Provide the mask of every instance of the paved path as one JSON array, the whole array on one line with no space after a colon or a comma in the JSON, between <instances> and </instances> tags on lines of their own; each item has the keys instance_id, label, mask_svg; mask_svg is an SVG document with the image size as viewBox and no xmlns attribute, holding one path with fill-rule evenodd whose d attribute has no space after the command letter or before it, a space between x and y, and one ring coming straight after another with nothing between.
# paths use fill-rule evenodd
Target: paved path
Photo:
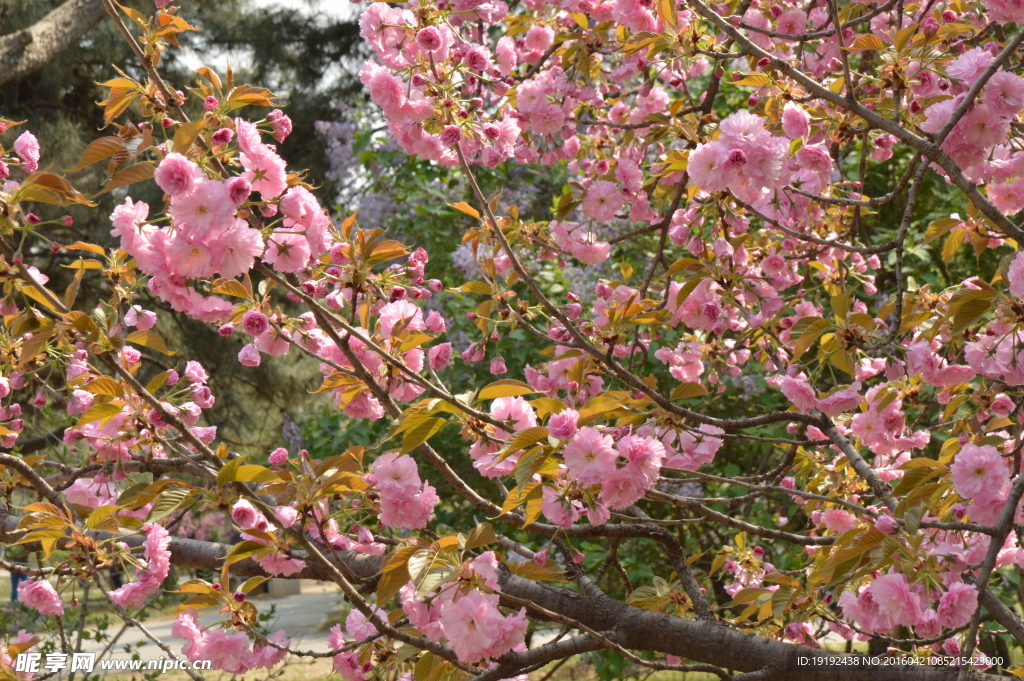
<instances>
[{"instance_id":1,"label":"paved path","mask_svg":"<svg viewBox=\"0 0 1024 681\"><path fill-rule=\"evenodd\" d=\"M335 587L313 581L302 580L302 593L278 598L261 595L251 599L262 614L275 607L274 618L268 626L271 633L283 628L291 636L293 648L306 651L323 652L330 649L327 643L329 625L327 617L340 609L342 601ZM130 627L121 634L108 657L114 659L130 659L132 655L125 652L124 646L145 642L138 652L143 660L165 655L137 627ZM152 634L167 644L178 654L185 641L173 637L170 632L176 617L170 616L152 617L144 624ZM208 626L221 620L223 616L213 607L197 611L202 626ZM109 641L102 643L88 641L83 643L84 652L101 652ZM118 619L114 622L108 632L115 636L122 626Z\"/></svg>"}]
</instances>

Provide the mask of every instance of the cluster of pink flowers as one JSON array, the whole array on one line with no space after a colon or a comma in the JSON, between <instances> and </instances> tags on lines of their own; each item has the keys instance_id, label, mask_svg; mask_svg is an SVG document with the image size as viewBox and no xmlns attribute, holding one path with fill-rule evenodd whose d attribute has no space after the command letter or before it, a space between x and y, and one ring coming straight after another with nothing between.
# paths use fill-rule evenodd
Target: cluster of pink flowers
<instances>
[{"instance_id":1,"label":"cluster of pink flowers","mask_svg":"<svg viewBox=\"0 0 1024 681\"><path fill-rule=\"evenodd\" d=\"M429 483L421 482L415 460L411 456L402 455L397 452L389 452L377 458L371 467L371 473L366 476L366 481L380 493L380 506L379 521L385 525L397 528L423 529L430 519L434 509L440 501L435 490Z\"/></svg>"},{"instance_id":2,"label":"cluster of pink flowers","mask_svg":"<svg viewBox=\"0 0 1024 681\"><path fill-rule=\"evenodd\" d=\"M503 615L498 606L498 595L473 588L463 592L457 585L445 585L439 592L428 597L418 595L415 586L411 582L400 591L402 606L411 623L429 639L435 641L446 640L462 661L475 662L498 657L513 650L525 650L524 640L527 624L525 608L514 614ZM473 569L480 570L480 564L497 563L491 551L474 560ZM484 578L497 588L497 582L489 571Z\"/></svg>"},{"instance_id":3,"label":"cluster of pink flowers","mask_svg":"<svg viewBox=\"0 0 1024 681\"><path fill-rule=\"evenodd\" d=\"M277 527L268 521L265 515L258 510L247 500L241 499L232 506L231 513L232 520L242 531L243 538L272 546L271 542L265 538L266 533L276 531ZM305 561L289 556L286 545L281 545L255 558L258 564L270 574L287 577L301 572L306 566ZM275 509L275 519L286 529L296 522L298 512L294 508L282 506ZM256 531L253 535L246 531Z\"/></svg>"},{"instance_id":4,"label":"cluster of pink flowers","mask_svg":"<svg viewBox=\"0 0 1024 681\"><path fill-rule=\"evenodd\" d=\"M330 220L311 193L302 186L288 187L284 163L271 145L263 143L258 128L249 122L236 118L234 131L226 128L225 140L236 139L242 173L229 179L210 178L201 166L178 152L165 153L155 171L154 180L170 199L168 212L173 222L161 228L149 223L149 205L128 199L112 213L113 235L120 238L121 248L135 258L141 270L150 275L149 288L175 309L208 322L223 322L231 316L234 306L217 296L204 296L192 281L209 279L217 275L230 279L250 271L259 256L279 272L290 273L303 269L328 249ZM272 231L261 231L249 225L242 215L253 192L259 192L262 213L270 218L280 212L283 218ZM272 120L277 131L286 119L280 114Z\"/></svg>"},{"instance_id":5,"label":"cluster of pink flowers","mask_svg":"<svg viewBox=\"0 0 1024 681\"><path fill-rule=\"evenodd\" d=\"M950 467L950 471L955 491L961 498L972 501L966 509L972 520L988 525L994 525L1007 501L1011 482L1009 469L1000 452L994 446L967 443L962 446Z\"/></svg>"},{"instance_id":6,"label":"cluster of pink flowers","mask_svg":"<svg viewBox=\"0 0 1024 681\"><path fill-rule=\"evenodd\" d=\"M182 652L190 661L209 660L212 668L234 674L244 674L260 669L271 669L283 660L287 652L273 646L257 643L250 648L250 639L246 633L213 628L203 629L200 625L195 609L187 609L179 614L172 628L172 636L188 641L182 646ZM286 647L291 643L284 630L279 630L267 639L279 646Z\"/></svg>"},{"instance_id":7,"label":"cluster of pink flowers","mask_svg":"<svg viewBox=\"0 0 1024 681\"><path fill-rule=\"evenodd\" d=\"M146 536L144 544L144 559L140 561L135 582L128 583L110 593L110 599L122 607L141 607L148 599L159 591L161 584L170 571L170 534L162 525L151 523L143 526L142 530Z\"/></svg>"},{"instance_id":8,"label":"cluster of pink flowers","mask_svg":"<svg viewBox=\"0 0 1024 681\"><path fill-rule=\"evenodd\" d=\"M910 458L910 451L924 447L930 440L930 432L922 430L911 433L907 432L906 416L902 408L902 398L890 395L886 384L879 384L869 390L865 396L868 406L867 410L854 416L850 428L851 432L868 448L876 455L876 468L895 468ZM898 471L892 470L885 477L892 478L901 475Z\"/></svg>"},{"instance_id":9,"label":"cluster of pink flowers","mask_svg":"<svg viewBox=\"0 0 1024 681\"><path fill-rule=\"evenodd\" d=\"M771 135L765 128L763 118L742 109L726 118L720 124L721 137L715 140L698 146L690 156L688 168L691 178L697 186L710 193L730 190L746 202L756 202L772 189L783 187L790 182L790 173L785 172L785 163L789 155L789 142L785 139ZM832 161L823 145L801 147L799 159L804 167L830 174Z\"/></svg>"},{"instance_id":10,"label":"cluster of pink flowers","mask_svg":"<svg viewBox=\"0 0 1024 681\"><path fill-rule=\"evenodd\" d=\"M968 624L977 607L978 595L975 586L964 583L957 574L949 573L945 574L947 587L940 595L921 582L910 583L904 573L891 572L879 575L865 588L858 593L846 590L841 594L839 602L844 614L868 632L889 632L897 626L905 626L913 629L919 638L932 638L938 636L944 628L955 628ZM935 607L929 605L937 599Z\"/></svg>"},{"instance_id":11,"label":"cluster of pink flowers","mask_svg":"<svg viewBox=\"0 0 1024 681\"><path fill-rule=\"evenodd\" d=\"M537 249L541 266L609 262L621 223L663 227L654 270L639 289L624 261L621 281L602 280L590 295L567 293L562 307L534 329L550 342L549 361L525 368L526 390L490 401L486 419L465 420L475 470L489 479L515 474L527 450L511 447L521 433L554 456L550 465L528 479L541 485L540 511L548 521L567 529L582 518L597 526L644 499L669 469L694 471L714 461L725 440L724 430L660 405L635 381L627 392L606 392L608 376L596 349L633 370L653 356L674 403L737 385L743 366L795 408L789 433L835 444L799 454L822 474L813 500L797 493L795 477L779 481L819 532L837 541L870 525L898 543L902 526L879 502L863 501L837 464L843 450L829 428L871 454L870 466L883 481L897 480L938 430L915 416L921 404L949 406L938 422L972 411L933 467L942 477L953 519L993 525L1003 512L1013 482L1005 440L1016 408L1010 387L1024 385L1023 253L1011 257L1002 271L1010 300L984 281L969 281L936 295L925 285L897 289L906 310L877 299L876 270L893 275L890 248L862 248L857 219L848 235L843 201L863 199L861 183L849 181L835 122L846 118L835 98L778 93L791 67L833 82L832 94L870 95L869 108L893 106L915 131L939 134L983 74L992 71L1001 45L953 43L952 38L989 23L1024 21L1024 6L1014 0L990 0L959 18L953 10L927 9L913 26L923 49L906 65L907 89L859 73L856 87L841 78L863 25L802 38L832 21L825 3L754 3L727 20L787 67L762 58L738 87L754 87L746 109L726 114L692 91L707 70L711 34L698 35L695 15L633 0L569 0L559 3L457 0L414 10L370 2L360 18L360 33L375 53L358 74L403 150L439 164L564 163L570 175L556 219L508 237ZM149 205L129 198L112 213L113 234L147 277L150 291L177 311L247 337L238 360L247 367L297 348L319 360L325 391L350 418L379 420L428 394L425 375L446 368L454 353L444 316L424 304L444 286L424 277L429 256L346 225L339 228L252 122L216 118L220 103L211 95L203 105L219 126L209 150L159 145L154 177L168 204L151 220ZM918 548L942 570L918 578L905 555L841 593L841 613L865 632L890 632L902 626L927 639L970 622L979 594L962 574L986 555L986 536L930 526ZM483 663L524 647L526 616L499 609L499 560L489 551L465 564L458 578L423 593L411 582L398 595L409 621L431 641L446 642L465 663ZM942 150L1008 215L1024 209L1024 154L1011 134L1024 105L1024 78L1000 69L941 141ZM204 444L213 443L217 428L196 425L214 402L204 367L189 361L182 378L170 371L158 410L126 398L120 412L67 430L63 439L101 464L167 458L161 441L182 423ZM379 455L362 478L369 488L343 500L395 530L425 530L440 500L410 455L394 451ZM202 630L192 610L174 624L190 659L208 659L234 675L274 666L284 653L231 630ZM296 576L306 568L284 535L299 522L298 503L264 512L240 499L230 512L243 537L267 545L255 559L271 575ZM135 580L112 593L115 603L136 608L157 592L170 566L168 530L150 523ZM310 535L336 549L382 555L386 546L365 526L340 527L336 509L323 499L312 505ZM67 415L85 415L97 401L85 342L66 356ZM282 276L287 301L323 304L294 318L262 288L225 299L260 262ZM117 501L121 476L101 473L68 486L67 499L91 509ZM511 293L523 270L481 230L489 290ZM465 362L490 361L491 374L506 375L498 320L483 319L482 336L461 352ZM754 550L755 560L726 560L731 595L770 581L775 568ZM39 142L26 131L0 159L0 178L39 170ZM959 313L933 318L930 313L968 298L993 302L978 330L960 338ZM878 7L863 33L894 47L908 21L895 9ZM45 615L63 614L65 604L48 580L22 584L22 599ZM899 136L867 126L861 155L879 163L897 157ZM109 338L154 328L158 317L129 298ZM355 609L331 634L332 648L378 633L365 614ZM977 253L1004 243L973 217L952 227L953 245L970 237ZM337 653L333 668L346 680L365 681L375 670L364 651ZM4 446L13 446L24 424L19 402L0 407ZM814 646L815 628L799 614L779 636ZM280 143L292 132L289 117L275 110L260 125ZM602 399L640 414L613 427L600 413ZM1024 565L1024 551L1010 535L996 565ZM116 360L133 372L143 359L138 349L117 342ZM0 398L28 386L21 371L0 379ZM630 44L638 35L670 35L691 52L649 42ZM846 504L821 503L822 479L834 480ZM293 463L285 450L270 455L277 472ZM715 61L716 82L723 82L728 60ZM8 181L0 198L15 196L19 183ZM854 636L848 625L832 623L837 634ZM48 398L41 390L31 403L41 410ZM118 515L145 517L146 506ZM4 317L20 312L5 300ZM46 275L28 270L41 287Z\"/></svg>"},{"instance_id":12,"label":"cluster of pink flowers","mask_svg":"<svg viewBox=\"0 0 1024 681\"><path fill-rule=\"evenodd\" d=\"M159 410L139 404L124 403L121 412L108 419L99 419L85 423L79 428L65 429L63 442L74 450L83 442L91 448L93 458L99 462L114 462L130 460L133 448L138 448L155 458L166 458L164 447L153 435L172 436L176 429ZM200 363L191 360L186 363L184 377L189 383L181 384L181 376L175 369L168 372L164 385L175 390L160 401L164 412L178 418L197 439L208 444L216 438L217 426L198 426L204 410L212 407L217 399L207 385L208 375ZM102 375L93 372L87 363L88 353L80 342L66 366L66 377L82 387L73 390L67 404L67 413L73 416L86 413L94 403L95 395L87 390L88 385ZM107 478L101 475L95 478L94 482L84 481L76 483L74 490L81 490L83 505L89 506L105 495L117 495L116 489L98 492L95 487L106 482ZM119 351L120 359L128 368L137 368L141 359L141 353L133 347L125 346ZM127 324L130 313L136 325L149 311L132 309L125 315ZM136 429L129 427L134 423L144 423L144 427ZM184 441L184 447L195 449L190 443Z\"/></svg>"}]
</instances>

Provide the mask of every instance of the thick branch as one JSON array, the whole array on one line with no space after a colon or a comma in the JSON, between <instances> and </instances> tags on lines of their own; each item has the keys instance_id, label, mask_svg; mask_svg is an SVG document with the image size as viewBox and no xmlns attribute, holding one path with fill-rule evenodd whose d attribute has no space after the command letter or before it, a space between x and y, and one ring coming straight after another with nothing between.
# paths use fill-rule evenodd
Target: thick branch
<instances>
[{"instance_id":1,"label":"thick branch","mask_svg":"<svg viewBox=\"0 0 1024 681\"><path fill-rule=\"evenodd\" d=\"M68 0L64 4L52 11L37 23L25 29L0 37L0 85L22 77L38 69L77 42L100 21L104 13L100 0Z\"/></svg>"}]
</instances>

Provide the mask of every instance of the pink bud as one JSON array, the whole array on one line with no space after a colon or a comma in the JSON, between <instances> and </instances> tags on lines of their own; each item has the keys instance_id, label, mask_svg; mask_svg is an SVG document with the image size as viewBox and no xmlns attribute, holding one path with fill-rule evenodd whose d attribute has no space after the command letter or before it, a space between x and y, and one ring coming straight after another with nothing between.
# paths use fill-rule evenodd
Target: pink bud
<instances>
[{"instance_id":1,"label":"pink bud","mask_svg":"<svg viewBox=\"0 0 1024 681\"><path fill-rule=\"evenodd\" d=\"M533 558L533 562L539 566L543 566L547 563L549 554L549 548L545 548L540 551L536 553Z\"/></svg>"},{"instance_id":2,"label":"pink bud","mask_svg":"<svg viewBox=\"0 0 1024 681\"><path fill-rule=\"evenodd\" d=\"M216 146L222 146L230 143L234 136L234 131L228 128L221 128L211 135L211 143Z\"/></svg>"},{"instance_id":3,"label":"pink bud","mask_svg":"<svg viewBox=\"0 0 1024 681\"><path fill-rule=\"evenodd\" d=\"M455 147L463 140L463 134L461 130L458 126L450 125L445 127L440 136L440 140L443 145L449 147Z\"/></svg>"},{"instance_id":4,"label":"pink bud","mask_svg":"<svg viewBox=\"0 0 1024 681\"><path fill-rule=\"evenodd\" d=\"M436 371L440 371L446 367L450 361L453 354L452 344L450 342L431 347L428 351L428 361L431 368Z\"/></svg>"},{"instance_id":5,"label":"pink bud","mask_svg":"<svg viewBox=\"0 0 1024 681\"><path fill-rule=\"evenodd\" d=\"M490 368L490 373L495 375L499 375L507 373L507 368L504 359L500 357L496 357L491 361Z\"/></svg>"}]
</instances>

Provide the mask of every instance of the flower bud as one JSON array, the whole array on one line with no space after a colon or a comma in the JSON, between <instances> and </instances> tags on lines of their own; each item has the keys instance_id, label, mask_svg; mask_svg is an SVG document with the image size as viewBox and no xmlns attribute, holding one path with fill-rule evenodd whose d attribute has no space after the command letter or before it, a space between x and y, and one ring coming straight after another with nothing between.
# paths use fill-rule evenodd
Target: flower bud
<instances>
[{"instance_id":1,"label":"flower bud","mask_svg":"<svg viewBox=\"0 0 1024 681\"><path fill-rule=\"evenodd\" d=\"M234 131L228 128L221 128L214 133L211 137L212 144L216 146L222 146L230 143L234 136Z\"/></svg>"}]
</instances>

